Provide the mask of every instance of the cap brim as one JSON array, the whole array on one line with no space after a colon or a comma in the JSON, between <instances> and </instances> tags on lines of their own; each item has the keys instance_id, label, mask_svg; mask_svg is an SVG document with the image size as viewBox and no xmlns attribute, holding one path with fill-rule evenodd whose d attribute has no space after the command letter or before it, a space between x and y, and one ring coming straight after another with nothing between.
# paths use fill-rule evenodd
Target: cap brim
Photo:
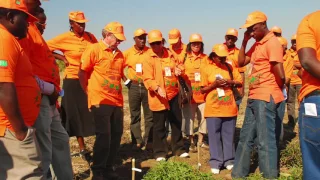
<instances>
[{"instance_id":1,"label":"cap brim","mask_svg":"<svg viewBox=\"0 0 320 180\"><path fill-rule=\"evenodd\" d=\"M143 35L147 35L147 33L138 33L140 34L135 34L134 37L138 37Z\"/></svg>"},{"instance_id":2,"label":"cap brim","mask_svg":"<svg viewBox=\"0 0 320 180\"><path fill-rule=\"evenodd\" d=\"M241 27L240 28L240 29L244 29L252 26L257 23L251 23L249 24L245 24Z\"/></svg>"},{"instance_id":3,"label":"cap brim","mask_svg":"<svg viewBox=\"0 0 320 180\"><path fill-rule=\"evenodd\" d=\"M148 39L148 43L150 43L162 41L162 38L150 38L152 39Z\"/></svg>"},{"instance_id":4,"label":"cap brim","mask_svg":"<svg viewBox=\"0 0 320 180\"><path fill-rule=\"evenodd\" d=\"M85 19L83 20L72 20L78 23L85 23L89 21L90 20Z\"/></svg>"},{"instance_id":5,"label":"cap brim","mask_svg":"<svg viewBox=\"0 0 320 180\"><path fill-rule=\"evenodd\" d=\"M220 57L227 57L228 56L228 52L214 52Z\"/></svg>"},{"instance_id":6,"label":"cap brim","mask_svg":"<svg viewBox=\"0 0 320 180\"><path fill-rule=\"evenodd\" d=\"M178 42L179 38L175 38L177 39L168 39L169 44L176 44Z\"/></svg>"},{"instance_id":7,"label":"cap brim","mask_svg":"<svg viewBox=\"0 0 320 180\"><path fill-rule=\"evenodd\" d=\"M30 22L35 22L40 20L28 12L20 10L18 11L21 11L27 14L28 16L27 21Z\"/></svg>"},{"instance_id":8,"label":"cap brim","mask_svg":"<svg viewBox=\"0 0 320 180\"><path fill-rule=\"evenodd\" d=\"M121 33L117 34L115 32L114 36L118 39L122 41L126 40L125 36L123 35L125 34L119 34Z\"/></svg>"}]
</instances>

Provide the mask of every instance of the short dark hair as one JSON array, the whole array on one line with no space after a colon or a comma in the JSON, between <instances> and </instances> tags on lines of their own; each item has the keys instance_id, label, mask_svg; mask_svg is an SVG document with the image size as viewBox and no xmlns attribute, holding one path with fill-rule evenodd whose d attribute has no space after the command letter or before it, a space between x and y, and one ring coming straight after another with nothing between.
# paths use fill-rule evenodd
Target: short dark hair
<instances>
[{"instance_id":1,"label":"short dark hair","mask_svg":"<svg viewBox=\"0 0 320 180\"><path fill-rule=\"evenodd\" d=\"M44 9L40 7L39 6L35 12L35 16L38 16L40 14L44 14Z\"/></svg>"},{"instance_id":2,"label":"short dark hair","mask_svg":"<svg viewBox=\"0 0 320 180\"><path fill-rule=\"evenodd\" d=\"M188 43L186 50L187 53L191 53L192 49L191 48L191 44L193 43ZM202 45L200 51L201 54L203 54L204 50L204 44L202 41L201 44Z\"/></svg>"},{"instance_id":3,"label":"short dark hair","mask_svg":"<svg viewBox=\"0 0 320 180\"><path fill-rule=\"evenodd\" d=\"M212 52L210 53L208 58L211 60L214 60L212 59L218 56L215 52L214 52Z\"/></svg>"}]
</instances>

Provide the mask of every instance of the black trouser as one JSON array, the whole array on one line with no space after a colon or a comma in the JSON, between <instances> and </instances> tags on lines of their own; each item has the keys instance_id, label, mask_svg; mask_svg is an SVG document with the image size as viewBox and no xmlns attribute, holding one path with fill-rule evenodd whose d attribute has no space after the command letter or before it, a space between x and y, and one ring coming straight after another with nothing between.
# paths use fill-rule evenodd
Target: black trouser
<instances>
[{"instance_id":1,"label":"black trouser","mask_svg":"<svg viewBox=\"0 0 320 180\"><path fill-rule=\"evenodd\" d=\"M96 141L95 141L93 149L93 161L92 170L94 173L98 172L102 172L109 168L113 166L116 155L118 150L120 146L121 137L123 132L123 107L119 107L115 106L101 104L100 107L92 106L92 110L95 122Z\"/></svg>"},{"instance_id":2,"label":"black trouser","mask_svg":"<svg viewBox=\"0 0 320 180\"><path fill-rule=\"evenodd\" d=\"M148 101L148 92L144 85L140 84L132 83L130 86L128 94L129 98L129 103L131 118L131 125L130 123L132 142L133 144L152 143L152 135L153 119L152 112L149 108ZM142 138L141 127L141 104L142 104L145 123L145 131L144 138Z\"/></svg>"},{"instance_id":3,"label":"black trouser","mask_svg":"<svg viewBox=\"0 0 320 180\"><path fill-rule=\"evenodd\" d=\"M153 118L154 122L153 129L153 149L155 158L162 157L166 157L166 156L168 152L168 146L166 136L166 132L165 123L167 119L171 122L170 123L172 129L171 142L172 151L174 155L180 155L186 151L184 147L184 143L183 141L181 127L182 121L182 117L181 110L178 103L178 95L169 101L170 109L170 110L157 111L153 111Z\"/></svg>"},{"instance_id":4,"label":"black trouser","mask_svg":"<svg viewBox=\"0 0 320 180\"><path fill-rule=\"evenodd\" d=\"M290 85L289 88L289 90L287 104L287 108L288 120L288 124L294 127L297 121L296 119L295 106L295 102L297 99L297 98L299 95L301 87L301 85Z\"/></svg>"}]
</instances>

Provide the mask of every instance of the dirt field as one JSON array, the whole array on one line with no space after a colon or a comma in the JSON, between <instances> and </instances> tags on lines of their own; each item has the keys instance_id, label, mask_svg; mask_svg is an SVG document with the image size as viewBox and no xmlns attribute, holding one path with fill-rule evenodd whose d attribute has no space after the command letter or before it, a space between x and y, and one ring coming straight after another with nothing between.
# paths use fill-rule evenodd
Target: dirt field
<instances>
[{"instance_id":1,"label":"dirt field","mask_svg":"<svg viewBox=\"0 0 320 180\"><path fill-rule=\"evenodd\" d=\"M142 169L141 173L136 172L136 180L142 179L143 175L152 167L158 163L153 159L152 153L146 151L138 152L132 151L131 147L130 128L130 116L128 104L127 90L124 86L124 97L125 101L124 112L124 132L122 138L120 150L117 158L116 169L117 173L120 175L120 179L124 180L131 179L132 175L131 174L132 157L136 159L136 167ZM78 151L78 145L75 138L71 138L70 141L71 151L72 157L73 169L77 179L91 179L90 172L88 164L79 157ZM245 111L247 97L245 97L240 107L240 111L238 116L237 123L235 142L238 142L239 135L242 124L244 120L244 109ZM297 129L296 127L295 132L291 132L286 126L287 120L287 113L284 120L285 125L284 126L285 130L284 139L281 145L281 149L284 149L287 143L296 138L297 134ZM208 163L209 157L209 150L201 150L200 162L202 165L200 170L204 172L210 172L210 167ZM182 161L186 162L195 167L197 166L197 153L190 153L190 158L186 159L182 159L178 157L170 157L177 161ZM85 139L88 149L92 150L93 145L95 138L93 137L89 137ZM213 175L214 178L222 179L231 172L227 170L222 170L219 175ZM257 165L257 161L253 160L251 172L258 171ZM281 168L281 172L283 173L287 172L286 168ZM188 143L185 143L187 147Z\"/></svg>"}]
</instances>

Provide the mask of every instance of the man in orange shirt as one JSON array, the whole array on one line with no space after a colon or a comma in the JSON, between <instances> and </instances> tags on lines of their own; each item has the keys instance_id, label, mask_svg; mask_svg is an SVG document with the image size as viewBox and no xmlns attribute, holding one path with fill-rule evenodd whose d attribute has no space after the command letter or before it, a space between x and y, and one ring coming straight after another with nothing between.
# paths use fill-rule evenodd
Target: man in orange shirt
<instances>
[{"instance_id":1,"label":"man in orange shirt","mask_svg":"<svg viewBox=\"0 0 320 180\"><path fill-rule=\"evenodd\" d=\"M281 37L282 35L282 29L280 28L281 27L275 26L271 28L272 33L273 32L276 37Z\"/></svg>"},{"instance_id":2,"label":"man in orange shirt","mask_svg":"<svg viewBox=\"0 0 320 180\"><path fill-rule=\"evenodd\" d=\"M119 148L123 129L123 100L121 79L125 79L123 73L125 61L123 54L118 48L119 44L126 39L124 35L123 26L118 22L111 22L104 27L105 38L99 42L88 46L82 56L79 75L79 79L82 87L88 94L88 108L90 108L93 114L95 122L95 126L96 140L93 149L93 161L92 168L94 180L107 179L116 179L118 176L113 170L114 161Z\"/></svg>"},{"instance_id":3,"label":"man in orange shirt","mask_svg":"<svg viewBox=\"0 0 320 180\"><path fill-rule=\"evenodd\" d=\"M229 29L228 29L225 36L225 41L226 39L225 45L227 46L229 54L227 57L227 62L237 69L241 76L243 84L245 84L245 76L244 76L246 69L246 67L240 67L238 63L238 60L239 50L236 46L235 43L237 42L238 38L238 32L236 29L232 28L231 28ZM243 85L240 89L240 92L243 97L244 95L244 87ZM242 99L236 101L239 110L239 105L241 104L242 100Z\"/></svg>"},{"instance_id":4,"label":"man in orange shirt","mask_svg":"<svg viewBox=\"0 0 320 180\"><path fill-rule=\"evenodd\" d=\"M232 178L241 178L245 177L249 174L251 153L254 143L257 142L259 158L259 168L264 178L277 178L279 173L278 162L278 150L276 136L276 131L277 111L279 103L283 101L284 97L282 91L285 81L285 77L282 62L283 64L283 51L280 43L273 33L268 30L267 23L267 18L265 14L259 11L255 11L248 15L245 25L241 28L247 28L247 30L244 34L244 38L242 42L242 46L240 50L238 63L242 67L251 62L251 68L248 73L249 75L249 93L247 106L245 115L245 119L241 131L239 143L236 151L235 164L232 173ZM255 43L247 53L245 53L247 44L252 37L257 41Z\"/></svg>"},{"instance_id":5,"label":"man in orange shirt","mask_svg":"<svg viewBox=\"0 0 320 180\"><path fill-rule=\"evenodd\" d=\"M320 36L319 38L320 26L319 22L320 16L320 11L317 11L306 16L301 22L297 31L297 50L300 61L303 68L302 75L302 86L299 97L300 106L299 117L299 133L303 164L303 180L309 180L318 179L320 176L320 158L319 154L320 150L319 142L320 130L320 73Z\"/></svg>"},{"instance_id":6,"label":"man in orange shirt","mask_svg":"<svg viewBox=\"0 0 320 180\"><path fill-rule=\"evenodd\" d=\"M149 109L148 100L148 92L143 83L142 75L143 71L142 65L146 58L146 55L149 48L145 46L147 34L145 30L141 29L137 29L134 33L134 37L135 45L129 49L124 52L125 60L125 64L128 68L128 78L131 81L127 84L128 90L129 103L131 118L131 123L130 125L132 137L132 142L135 148L141 149L145 144L151 145L152 145L152 133L153 119L151 110ZM140 121L141 123L141 106L142 104L145 123L145 133L143 139L142 137Z\"/></svg>"},{"instance_id":7,"label":"man in orange shirt","mask_svg":"<svg viewBox=\"0 0 320 180\"><path fill-rule=\"evenodd\" d=\"M56 103L59 96L63 94L60 87L60 79L58 67L53 56L41 34L34 23L30 23L29 26L27 37L19 41L20 44L26 53L32 65L33 72L37 77L38 82L39 80L42 96L40 108L40 112L34 125L36 129L36 135L39 143L43 158L42 157L43 172L46 177L51 163L54 171L54 172L58 179L73 179L73 174L70 154L69 137L66 131L62 125L60 115L56 107ZM35 15L41 4L39 0L28 0L26 4L30 14Z\"/></svg>"},{"instance_id":8,"label":"man in orange shirt","mask_svg":"<svg viewBox=\"0 0 320 180\"><path fill-rule=\"evenodd\" d=\"M46 19L47 21L46 15L43 8L39 7L39 8L36 12L36 14L35 14L39 21L35 22L36 25L41 34L43 34L46 27Z\"/></svg>"},{"instance_id":9,"label":"man in orange shirt","mask_svg":"<svg viewBox=\"0 0 320 180\"><path fill-rule=\"evenodd\" d=\"M289 121L288 124L290 126L294 129L297 119L296 120L295 106L297 98L299 95L302 84L302 80L301 79L298 75L299 70L301 69L301 65L299 59L298 54L296 50L296 35L291 36L291 42L292 46L291 47L287 52L286 56L288 61L291 61L293 65L293 70L291 75L290 76L290 82L288 98L287 106L288 118Z\"/></svg>"},{"instance_id":10,"label":"man in orange shirt","mask_svg":"<svg viewBox=\"0 0 320 180\"><path fill-rule=\"evenodd\" d=\"M32 71L31 63L16 39L21 39L26 37L28 27L28 23L33 23L38 20L27 12L25 1L8 0L4 0L0 2L0 92L0 155L1 159L0 168L0 179L26 179L27 176L30 179L42 179L43 177L41 162L41 154L38 143L35 136L35 130L31 127L34 123L38 115L41 98L39 87Z\"/></svg>"}]
</instances>

